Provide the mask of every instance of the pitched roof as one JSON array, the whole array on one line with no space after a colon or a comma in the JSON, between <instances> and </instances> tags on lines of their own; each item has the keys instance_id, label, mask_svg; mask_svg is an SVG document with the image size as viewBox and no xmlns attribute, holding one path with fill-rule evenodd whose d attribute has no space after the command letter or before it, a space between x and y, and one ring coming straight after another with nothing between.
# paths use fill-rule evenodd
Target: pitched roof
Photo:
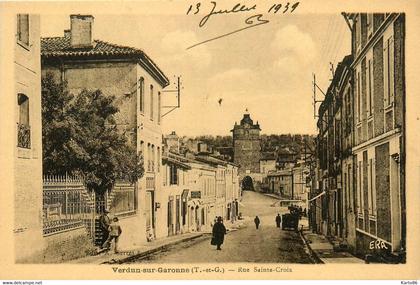
<instances>
[{"instance_id":1,"label":"pitched roof","mask_svg":"<svg viewBox=\"0 0 420 285\"><path fill-rule=\"evenodd\" d=\"M71 46L69 35L62 37L51 37L41 38L41 55L44 59L48 58L65 57L73 58L76 57L102 57L110 58L108 57L117 58L131 58L140 61L156 80L164 87L169 84L169 80L165 75L146 53L141 50L136 48L118 45L99 40L94 40L92 46L89 47L77 48Z\"/></svg>"}]
</instances>

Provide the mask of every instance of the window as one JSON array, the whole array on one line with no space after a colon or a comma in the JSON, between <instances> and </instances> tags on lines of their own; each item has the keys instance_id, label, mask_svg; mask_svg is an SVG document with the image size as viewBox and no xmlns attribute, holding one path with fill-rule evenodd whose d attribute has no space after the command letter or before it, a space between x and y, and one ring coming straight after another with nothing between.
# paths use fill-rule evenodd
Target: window
<instances>
[{"instance_id":1,"label":"window","mask_svg":"<svg viewBox=\"0 0 420 285\"><path fill-rule=\"evenodd\" d=\"M157 147L157 172L160 172L161 160L161 154L160 147Z\"/></svg>"},{"instance_id":2,"label":"window","mask_svg":"<svg viewBox=\"0 0 420 285\"><path fill-rule=\"evenodd\" d=\"M360 122L361 122L361 101L362 103L361 96L361 87L360 76L360 72L357 72L357 121Z\"/></svg>"},{"instance_id":3,"label":"window","mask_svg":"<svg viewBox=\"0 0 420 285\"><path fill-rule=\"evenodd\" d=\"M369 200L369 214L373 216L376 216L376 190L374 184L374 178L375 174L374 169L374 161L373 159L369 159L369 163L368 167L369 175L368 190L369 196L368 194Z\"/></svg>"},{"instance_id":4,"label":"window","mask_svg":"<svg viewBox=\"0 0 420 285\"><path fill-rule=\"evenodd\" d=\"M144 113L144 82L144 78L141 77L138 82L139 94L139 109L141 113Z\"/></svg>"},{"instance_id":5,"label":"window","mask_svg":"<svg viewBox=\"0 0 420 285\"><path fill-rule=\"evenodd\" d=\"M170 185L177 185L178 183L178 170L176 166L175 165L171 165L170 168Z\"/></svg>"},{"instance_id":6,"label":"window","mask_svg":"<svg viewBox=\"0 0 420 285\"><path fill-rule=\"evenodd\" d=\"M17 17L17 37L18 41L28 46L29 46L29 15L27 14L18 14Z\"/></svg>"},{"instance_id":7,"label":"window","mask_svg":"<svg viewBox=\"0 0 420 285\"><path fill-rule=\"evenodd\" d=\"M158 124L162 123L161 122L161 92L158 92L158 103L157 116Z\"/></svg>"},{"instance_id":8,"label":"window","mask_svg":"<svg viewBox=\"0 0 420 285\"><path fill-rule=\"evenodd\" d=\"M394 42L392 34L387 37L386 38L384 34L384 57L383 55L384 61L384 99L385 107L387 107L393 103L394 95Z\"/></svg>"},{"instance_id":9,"label":"window","mask_svg":"<svg viewBox=\"0 0 420 285\"><path fill-rule=\"evenodd\" d=\"M151 160L152 160L151 149L151 145L152 144L148 143L147 150L147 169L149 172L152 171Z\"/></svg>"},{"instance_id":10,"label":"window","mask_svg":"<svg viewBox=\"0 0 420 285\"><path fill-rule=\"evenodd\" d=\"M141 141L140 144L140 154L142 157L143 163L143 167L145 167L146 156L144 146L144 141Z\"/></svg>"},{"instance_id":11,"label":"window","mask_svg":"<svg viewBox=\"0 0 420 285\"><path fill-rule=\"evenodd\" d=\"M372 115L373 105L373 73L372 60L370 59L368 60L367 73L367 89L368 87L367 93L368 97L367 104L367 110L368 116L371 116Z\"/></svg>"},{"instance_id":12,"label":"window","mask_svg":"<svg viewBox=\"0 0 420 285\"><path fill-rule=\"evenodd\" d=\"M153 89L153 85L150 85L150 119L153 120L154 116L154 98Z\"/></svg>"},{"instance_id":13,"label":"window","mask_svg":"<svg viewBox=\"0 0 420 285\"><path fill-rule=\"evenodd\" d=\"M18 137L17 146L23 148L27 148L27 149L31 148L31 144L29 114L29 99L26 95L19 93L17 97L18 102L19 114L18 129L17 131Z\"/></svg>"},{"instance_id":14,"label":"window","mask_svg":"<svg viewBox=\"0 0 420 285\"><path fill-rule=\"evenodd\" d=\"M156 160L155 151L155 147L153 144L151 150L152 151L151 156L152 154L151 161L151 170L154 171L155 171L155 158Z\"/></svg>"},{"instance_id":15,"label":"window","mask_svg":"<svg viewBox=\"0 0 420 285\"><path fill-rule=\"evenodd\" d=\"M357 197L358 195L357 203L358 214L362 213L362 204L363 206L362 197L363 197L362 192L362 163L363 162L359 161L358 166L358 177L357 182L358 180L357 187Z\"/></svg>"}]
</instances>

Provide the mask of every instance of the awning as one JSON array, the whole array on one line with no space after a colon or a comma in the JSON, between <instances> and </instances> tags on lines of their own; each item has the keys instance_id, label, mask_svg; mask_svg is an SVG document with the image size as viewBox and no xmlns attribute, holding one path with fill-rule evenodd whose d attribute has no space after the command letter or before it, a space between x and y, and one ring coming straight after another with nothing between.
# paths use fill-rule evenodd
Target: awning
<instances>
[{"instance_id":1,"label":"awning","mask_svg":"<svg viewBox=\"0 0 420 285\"><path fill-rule=\"evenodd\" d=\"M322 196L323 195L327 194L325 193L327 192L323 191L322 192L313 198L309 199L309 203L310 202Z\"/></svg>"}]
</instances>

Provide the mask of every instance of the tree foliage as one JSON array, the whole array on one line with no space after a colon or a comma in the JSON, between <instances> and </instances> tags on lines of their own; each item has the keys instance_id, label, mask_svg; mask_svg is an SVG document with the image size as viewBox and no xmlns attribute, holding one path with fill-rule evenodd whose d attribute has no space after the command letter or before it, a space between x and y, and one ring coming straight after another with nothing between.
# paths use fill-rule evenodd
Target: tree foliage
<instances>
[{"instance_id":1,"label":"tree foliage","mask_svg":"<svg viewBox=\"0 0 420 285\"><path fill-rule=\"evenodd\" d=\"M261 144L261 150L264 152L276 152L282 149L288 149L296 154L300 154L306 151L308 153L314 150L315 140L314 142L315 136L306 134L260 134ZM232 136L217 136L207 135L205 136L199 136L194 138L186 137L185 136L184 141L190 139L198 141L202 141L215 148L224 147L231 147L233 143Z\"/></svg>"},{"instance_id":2,"label":"tree foliage","mask_svg":"<svg viewBox=\"0 0 420 285\"><path fill-rule=\"evenodd\" d=\"M142 156L136 153L136 147L129 143L127 138L117 126L114 116L119 110L115 103L115 96L106 96L99 90L92 91L84 90L75 97L68 91L66 83L57 83L51 73L42 78L42 100L43 170L44 174L65 175L63 174L79 175L83 177L88 188L100 194L111 189L117 179L122 179L134 182L141 178L144 172Z\"/></svg>"}]
</instances>

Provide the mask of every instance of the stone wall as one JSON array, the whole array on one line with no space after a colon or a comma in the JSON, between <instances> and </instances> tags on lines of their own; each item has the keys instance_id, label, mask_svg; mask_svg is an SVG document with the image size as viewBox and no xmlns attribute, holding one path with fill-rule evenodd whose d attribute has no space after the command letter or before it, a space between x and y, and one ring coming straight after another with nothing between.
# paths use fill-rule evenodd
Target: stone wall
<instances>
[{"instance_id":1,"label":"stone wall","mask_svg":"<svg viewBox=\"0 0 420 285\"><path fill-rule=\"evenodd\" d=\"M26 258L17 258L16 263L60 263L90 255L96 254L96 250L91 240L88 236L85 227L80 228L55 234L43 238L43 242L47 245L44 250Z\"/></svg>"}]
</instances>

